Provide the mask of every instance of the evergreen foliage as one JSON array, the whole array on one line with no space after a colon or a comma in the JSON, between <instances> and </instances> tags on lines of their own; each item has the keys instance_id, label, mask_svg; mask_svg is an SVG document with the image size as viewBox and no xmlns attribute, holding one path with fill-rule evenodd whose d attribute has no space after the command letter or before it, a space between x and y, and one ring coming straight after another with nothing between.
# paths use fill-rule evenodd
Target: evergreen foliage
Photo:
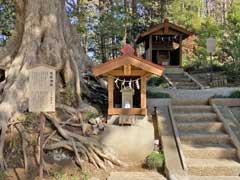
<instances>
[{"instance_id":1,"label":"evergreen foliage","mask_svg":"<svg viewBox=\"0 0 240 180\"><path fill-rule=\"evenodd\" d=\"M14 27L15 19L15 8L14 4L12 0L0 0L0 46L1 46L5 45L7 38L12 35L11 31Z\"/></svg>"},{"instance_id":2,"label":"evergreen foliage","mask_svg":"<svg viewBox=\"0 0 240 180\"><path fill-rule=\"evenodd\" d=\"M186 0L182 1L176 0L154 0L150 1L144 0L133 0L129 1L125 0L101 0L97 1L93 0L66 0L66 10L72 23L75 24L82 38L82 44L88 54L92 60L101 63L109 59L116 58L119 54L119 50L125 42L131 42L133 46L138 34L147 28L157 24L161 23L164 18L168 18L172 22L186 27L193 31L197 37L195 42L189 42L196 45L192 53L184 53L183 61L184 65L196 69L209 67L210 61L206 48L206 39L211 36L217 39L217 50L213 57L215 66L223 66L229 81L236 81L240 76L240 2L231 0L221 1L223 0ZM12 0L0 0L0 45L4 45L14 26L15 16L15 9Z\"/></svg>"}]
</instances>

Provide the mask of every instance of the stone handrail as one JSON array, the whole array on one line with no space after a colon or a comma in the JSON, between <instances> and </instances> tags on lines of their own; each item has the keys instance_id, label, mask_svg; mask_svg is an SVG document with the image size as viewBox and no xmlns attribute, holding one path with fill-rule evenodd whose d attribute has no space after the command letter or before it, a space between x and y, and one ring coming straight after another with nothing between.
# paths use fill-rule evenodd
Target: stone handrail
<instances>
[{"instance_id":1,"label":"stone handrail","mask_svg":"<svg viewBox=\"0 0 240 180\"><path fill-rule=\"evenodd\" d=\"M188 73L184 71L184 75L185 75L195 83L202 89L204 89L204 86L192 76Z\"/></svg>"},{"instance_id":2,"label":"stone handrail","mask_svg":"<svg viewBox=\"0 0 240 180\"><path fill-rule=\"evenodd\" d=\"M165 75L162 75L166 80L170 86L174 88L175 90L176 88L176 87L172 81Z\"/></svg>"},{"instance_id":3,"label":"stone handrail","mask_svg":"<svg viewBox=\"0 0 240 180\"><path fill-rule=\"evenodd\" d=\"M164 106L161 106L161 110L157 110L156 106L155 108L154 106L153 120L157 126L157 131L154 132L159 134L158 135L160 142L161 140L162 149L165 159L165 167L164 171L169 180L189 180L188 178L187 171L183 168L182 159L180 156L177 144L176 145L176 140L174 131L172 125L170 118L171 119L168 108L168 105Z\"/></svg>"},{"instance_id":4,"label":"stone handrail","mask_svg":"<svg viewBox=\"0 0 240 180\"><path fill-rule=\"evenodd\" d=\"M184 156L182 148L180 139L179 132L177 128L177 127L173 114L172 110L172 106L170 105L168 105L168 109L169 113L172 126L174 135L175 136L176 144L178 149L179 155L182 165L183 169L187 171L188 169L186 163L185 156Z\"/></svg>"},{"instance_id":5,"label":"stone handrail","mask_svg":"<svg viewBox=\"0 0 240 180\"><path fill-rule=\"evenodd\" d=\"M237 149L237 153L239 160L240 158L240 143L238 139L233 131L229 125L229 124L222 114L221 113L217 106L214 104L212 104L213 110L216 112L217 116L219 119L223 124L225 129L230 136L232 142Z\"/></svg>"}]
</instances>

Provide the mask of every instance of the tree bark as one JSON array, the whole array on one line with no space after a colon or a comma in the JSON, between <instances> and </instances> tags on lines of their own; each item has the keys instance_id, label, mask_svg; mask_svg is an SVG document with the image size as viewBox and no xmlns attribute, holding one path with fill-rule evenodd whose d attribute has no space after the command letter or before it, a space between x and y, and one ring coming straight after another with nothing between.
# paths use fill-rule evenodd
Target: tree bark
<instances>
[{"instance_id":1,"label":"tree bark","mask_svg":"<svg viewBox=\"0 0 240 180\"><path fill-rule=\"evenodd\" d=\"M69 22L65 9L65 0L15 0L16 6L16 26L14 36L3 49L0 49L0 66L6 68L6 82L1 95L2 97L0 104L1 141L5 139L6 125L15 112L26 112L28 108L28 96L29 94L27 86L28 72L28 68L37 64L45 64L53 66L57 69L57 76L62 78L56 85L63 84L72 82L75 86L74 88L78 102L81 103L79 77L80 73L88 69L91 65L83 49L80 44L80 37ZM0 160L3 168L4 163L3 154L3 150L4 143L0 141ZM73 74L72 76L68 76L69 72Z\"/></svg>"}]
</instances>

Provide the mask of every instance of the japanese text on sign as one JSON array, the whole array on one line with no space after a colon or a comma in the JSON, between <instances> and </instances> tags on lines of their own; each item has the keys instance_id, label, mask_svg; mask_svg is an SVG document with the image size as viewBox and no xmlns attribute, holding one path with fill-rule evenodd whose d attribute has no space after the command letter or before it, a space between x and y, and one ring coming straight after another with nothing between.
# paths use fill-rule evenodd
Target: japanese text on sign
<instances>
[{"instance_id":1,"label":"japanese text on sign","mask_svg":"<svg viewBox=\"0 0 240 180\"><path fill-rule=\"evenodd\" d=\"M51 68L43 66L38 66L33 68L32 68L29 73L29 87L30 91L29 104L29 111L32 112L54 112L55 110L55 78L56 80L55 70Z\"/></svg>"}]
</instances>

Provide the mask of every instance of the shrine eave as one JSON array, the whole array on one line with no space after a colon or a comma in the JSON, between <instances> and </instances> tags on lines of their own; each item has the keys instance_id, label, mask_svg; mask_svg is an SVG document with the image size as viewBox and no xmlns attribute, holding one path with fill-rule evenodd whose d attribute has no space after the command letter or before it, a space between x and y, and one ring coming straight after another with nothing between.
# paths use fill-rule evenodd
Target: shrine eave
<instances>
[{"instance_id":1,"label":"shrine eave","mask_svg":"<svg viewBox=\"0 0 240 180\"><path fill-rule=\"evenodd\" d=\"M153 63L147 60L145 60L139 57L131 55L123 55L108 61L102 64L98 65L93 68L92 69L93 74L96 76L105 75L109 73L114 70L124 66L125 65L130 65L138 68L149 73L161 76L164 70L164 67L161 66Z\"/></svg>"}]
</instances>

